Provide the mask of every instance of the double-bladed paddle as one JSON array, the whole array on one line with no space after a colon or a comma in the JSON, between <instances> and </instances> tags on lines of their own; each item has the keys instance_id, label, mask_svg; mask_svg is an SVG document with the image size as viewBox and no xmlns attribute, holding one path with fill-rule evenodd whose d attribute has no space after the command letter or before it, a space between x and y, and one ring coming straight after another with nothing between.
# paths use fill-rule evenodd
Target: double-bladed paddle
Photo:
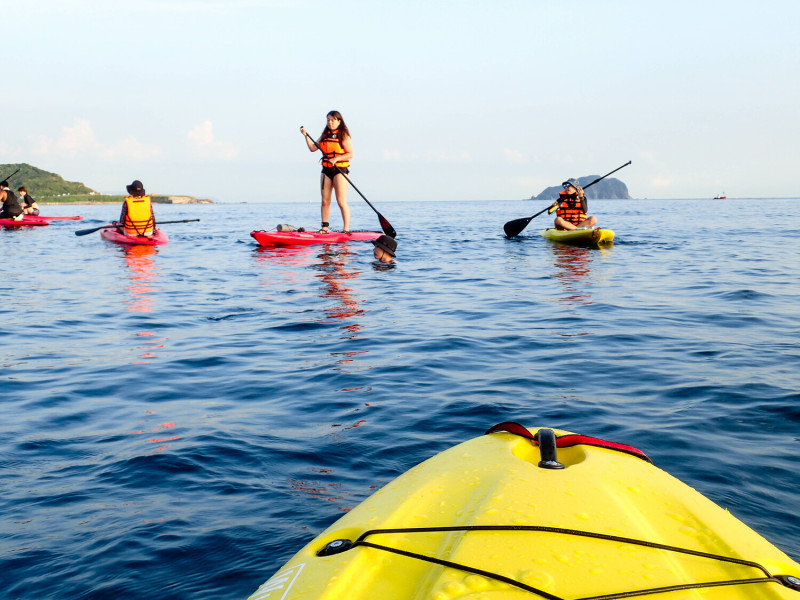
<instances>
[{"instance_id":1,"label":"double-bladed paddle","mask_svg":"<svg viewBox=\"0 0 800 600\"><path fill-rule=\"evenodd\" d=\"M507 222L504 226L504 232L508 238L514 237L520 234L530 222L533 219L546 211L555 208L557 205L557 201L556 204L552 204L549 206L530 217L518 219ZM632 160L631 160L614 170L584 186L582 186L584 190L609 176L619 170L631 164Z\"/></svg>"},{"instance_id":2,"label":"double-bladed paddle","mask_svg":"<svg viewBox=\"0 0 800 600\"><path fill-rule=\"evenodd\" d=\"M82 236L90 234L103 229L114 228L121 227L121 224L111 224L89 229L79 230L74 232L76 236ZM199 221L201 219L186 219L188 220L165 221L159 222L155 225L159 226L164 224L183 223Z\"/></svg>"},{"instance_id":3,"label":"double-bladed paddle","mask_svg":"<svg viewBox=\"0 0 800 600\"><path fill-rule=\"evenodd\" d=\"M334 163L334 166L339 173L343 175L348 182L367 203L378 216L381 227L386 235L395 238L397 234L395 230L391 225L358 189L341 169ZM325 158L329 158L327 154L319 147L314 139L310 137L308 133L304 132L306 136L323 155Z\"/></svg>"}]
</instances>

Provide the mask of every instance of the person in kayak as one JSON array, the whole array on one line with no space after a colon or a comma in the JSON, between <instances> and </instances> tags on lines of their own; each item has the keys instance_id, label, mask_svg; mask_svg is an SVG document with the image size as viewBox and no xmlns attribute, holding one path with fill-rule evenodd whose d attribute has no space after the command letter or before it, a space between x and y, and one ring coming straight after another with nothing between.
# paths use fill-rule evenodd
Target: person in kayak
<instances>
[{"instance_id":1,"label":"person in kayak","mask_svg":"<svg viewBox=\"0 0 800 600\"><path fill-rule=\"evenodd\" d=\"M577 180L570 179L562 184L563 188L556 203L558 207L554 224L557 229L566 230L574 230L580 228L589 228L594 226L598 222L595 216L587 216L588 209L588 205L583 189Z\"/></svg>"},{"instance_id":2,"label":"person in kayak","mask_svg":"<svg viewBox=\"0 0 800 600\"><path fill-rule=\"evenodd\" d=\"M24 212L16 196L9 187L8 181L2 181L0 184L0 202L2 202L2 210L0 210L0 218L18 221L22 220Z\"/></svg>"},{"instance_id":3,"label":"person in kayak","mask_svg":"<svg viewBox=\"0 0 800 600\"><path fill-rule=\"evenodd\" d=\"M331 201L334 191L343 219L343 231L348 234L350 230L350 213L347 201L347 193L348 181L341 173L349 173L350 160L353 156L353 151L350 133L339 111L332 110L327 115L327 124L315 145L304 127L300 129L311 152L320 149L324 156L322 160L322 171L320 180L321 194L321 227L318 233L328 233Z\"/></svg>"},{"instance_id":4,"label":"person in kayak","mask_svg":"<svg viewBox=\"0 0 800 600\"><path fill-rule=\"evenodd\" d=\"M29 194L24 186L20 186L18 189L19 199L24 205L22 208L25 215L38 216L40 213L38 205L33 197Z\"/></svg>"},{"instance_id":5,"label":"person in kayak","mask_svg":"<svg viewBox=\"0 0 800 600\"><path fill-rule=\"evenodd\" d=\"M146 194L141 181L135 180L126 187L128 195L124 200L120 217L117 225L124 229L125 234L133 236L153 236L156 226L156 222L152 207L151 197Z\"/></svg>"},{"instance_id":6,"label":"person in kayak","mask_svg":"<svg viewBox=\"0 0 800 600\"><path fill-rule=\"evenodd\" d=\"M376 259L382 263L392 263L395 256L397 245L397 241L393 238L387 235L382 235L371 242L374 246L373 253Z\"/></svg>"}]
</instances>

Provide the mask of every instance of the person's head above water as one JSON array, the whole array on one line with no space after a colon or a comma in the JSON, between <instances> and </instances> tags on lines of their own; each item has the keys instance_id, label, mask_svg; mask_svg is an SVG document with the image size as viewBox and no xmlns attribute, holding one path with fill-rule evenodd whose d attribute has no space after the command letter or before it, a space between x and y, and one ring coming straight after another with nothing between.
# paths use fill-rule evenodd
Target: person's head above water
<instances>
[{"instance_id":1,"label":"person's head above water","mask_svg":"<svg viewBox=\"0 0 800 600\"><path fill-rule=\"evenodd\" d=\"M395 253L397 246L397 241L393 238L387 235L381 235L380 237L372 241L374 248L374 254L375 258L382 262L389 263L395 257Z\"/></svg>"}]
</instances>

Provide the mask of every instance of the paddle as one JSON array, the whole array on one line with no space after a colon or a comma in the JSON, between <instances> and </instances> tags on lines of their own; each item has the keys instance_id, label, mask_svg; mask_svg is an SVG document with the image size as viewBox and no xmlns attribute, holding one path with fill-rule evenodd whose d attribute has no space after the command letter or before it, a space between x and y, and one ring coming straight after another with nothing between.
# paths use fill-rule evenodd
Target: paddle
<instances>
[{"instance_id":1,"label":"paddle","mask_svg":"<svg viewBox=\"0 0 800 600\"><path fill-rule=\"evenodd\" d=\"M14 175L20 171L19 167L16 171L15 171L10 175L1 179L0 180L1 181L9 181Z\"/></svg>"},{"instance_id":2,"label":"paddle","mask_svg":"<svg viewBox=\"0 0 800 600\"><path fill-rule=\"evenodd\" d=\"M549 210L555 206L555 204L551 204L551 205L531 216L532 217L518 219L507 222L504 226L505 235L509 238L514 237L520 234L525 229L532 219ZM584 190L609 176L619 170L631 164L632 160L631 160L614 170L584 186L583 187Z\"/></svg>"},{"instance_id":3,"label":"paddle","mask_svg":"<svg viewBox=\"0 0 800 600\"><path fill-rule=\"evenodd\" d=\"M120 226L119 224L111 224L89 229L79 230L74 232L76 236L82 236L87 235L93 233L102 229L112 228L116 228ZM158 226L165 224L182 223L193 222L201 220L199 219L186 219L188 220L165 221L158 222L157 225Z\"/></svg>"},{"instance_id":4,"label":"paddle","mask_svg":"<svg viewBox=\"0 0 800 600\"><path fill-rule=\"evenodd\" d=\"M333 165L339 173L343 175L348 182L367 203L378 216L381 227L386 235L395 238L397 234L395 230L391 225L358 189L341 169L335 164ZM328 157L311 137L305 131L305 136L313 143L316 148L322 152L323 156Z\"/></svg>"}]
</instances>

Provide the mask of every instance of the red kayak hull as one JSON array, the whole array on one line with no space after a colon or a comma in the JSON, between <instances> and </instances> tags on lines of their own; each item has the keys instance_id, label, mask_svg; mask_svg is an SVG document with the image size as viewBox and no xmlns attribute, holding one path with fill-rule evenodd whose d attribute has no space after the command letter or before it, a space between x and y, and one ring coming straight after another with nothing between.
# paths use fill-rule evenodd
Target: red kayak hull
<instances>
[{"instance_id":1,"label":"red kayak hull","mask_svg":"<svg viewBox=\"0 0 800 600\"><path fill-rule=\"evenodd\" d=\"M49 221L36 217L24 217L23 220L17 221L10 219L0 219L0 226L7 227L38 226L45 226L49 225Z\"/></svg>"},{"instance_id":2,"label":"red kayak hull","mask_svg":"<svg viewBox=\"0 0 800 600\"><path fill-rule=\"evenodd\" d=\"M266 231L252 231L250 235L262 246L276 246L309 245L335 243L339 243L351 241L367 241L376 239L382 235L382 232L355 231L348 234L340 232L330 232L326 234L322 234L311 232L288 232Z\"/></svg>"},{"instance_id":3,"label":"red kayak hull","mask_svg":"<svg viewBox=\"0 0 800 600\"><path fill-rule=\"evenodd\" d=\"M152 246L166 244L169 240L168 235L157 228L152 237L142 236L130 236L123 233L119 230L115 228L110 228L101 230L101 236L103 239L117 243L129 245L143 245Z\"/></svg>"},{"instance_id":4,"label":"red kayak hull","mask_svg":"<svg viewBox=\"0 0 800 600\"><path fill-rule=\"evenodd\" d=\"M49 221L60 220L83 220L83 216L61 216L25 215L22 219L26 221L31 220L45 220Z\"/></svg>"}]
</instances>

